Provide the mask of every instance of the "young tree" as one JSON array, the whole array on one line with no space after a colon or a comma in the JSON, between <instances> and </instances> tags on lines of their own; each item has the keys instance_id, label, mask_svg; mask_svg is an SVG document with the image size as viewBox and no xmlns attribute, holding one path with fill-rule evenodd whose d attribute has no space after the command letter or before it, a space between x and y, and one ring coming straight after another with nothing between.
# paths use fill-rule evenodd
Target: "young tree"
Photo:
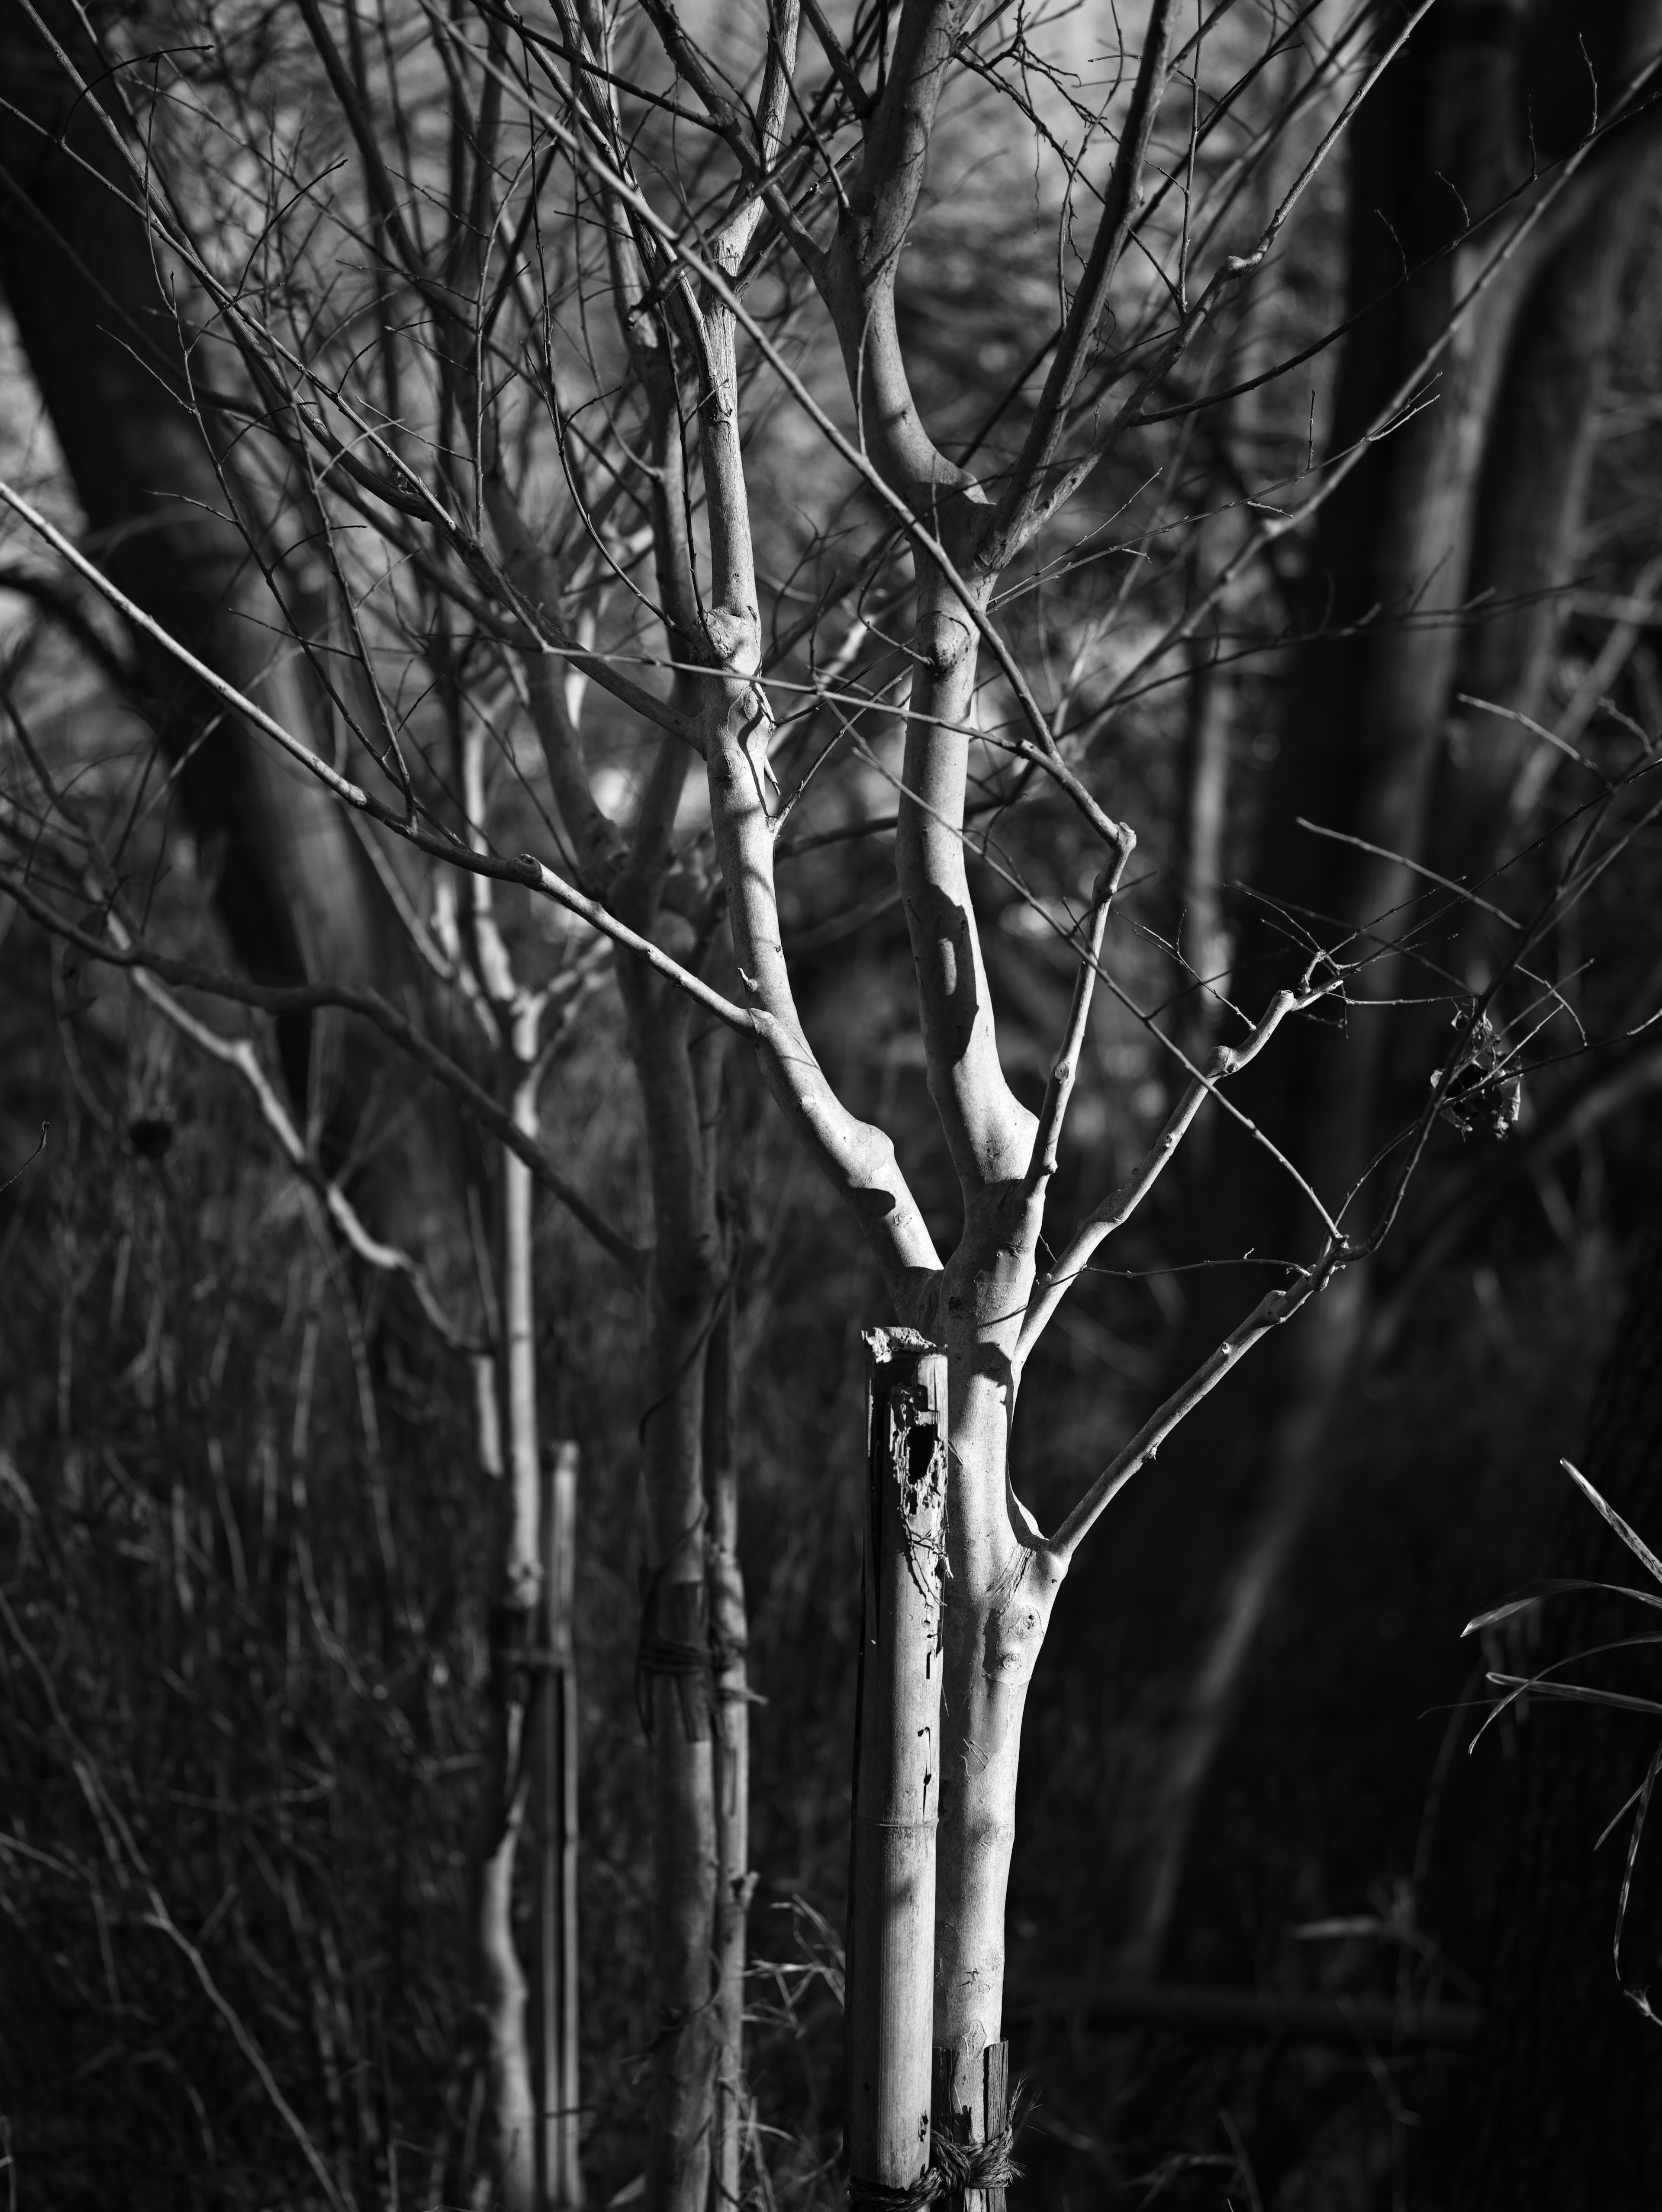
<instances>
[{"instance_id":1,"label":"young tree","mask_svg":"<svg viewBox=\"0 0 1662 2212\"><path fill-rule=\"evenodd\" d=\"M1428 240L1399 359L1341 404L1346 441L1290 504L1259 483L1226 558L1204 563L1166 506L1210 386L1185 381L1232 327L1427 11L1355 11L1333 33L1220 10L1191 32L1154 0L1105 58L1076 30L941 0L861 8L848 22L784 0L741 21L558 1L533 17L490 1L247 15L229 3L199 8L180 48L122 70L131 115L44 26L40 33L117 158L110 188L143 222L183 305L189 404L234 434L263 514L295 517L333 594L326 647L282 614L328 702L334 751L249 696L124 592L125 617L353 814L404 902L489 942L488 884L523 945L551 908L612 941L642 1110L654 1216L642 1422L648 1537L640 1680L653 1759L658 2008L648 2204L688 2212L734 2194L745 1869L732 1812L742 1785L742 1612L734 1571L728 1418L707 1385L729 1285L714 1152L723 1054L740 1038L875 1258L892 1332L872 1403L872 1510L853 1868L852 2059L873 2124L850 2133L856 2202L922 2202L935 2165L975 2197L1002 2188L1003 1923L1026 1690L1071 1560L1110 1503L1245 1356L1372 1253L1447 1097L1505 1098L1506 1055L1483 1052L1485 1009L1584 878L1569 870L1459 1017L1434 1092L1403 1105L1387 1191L1365 1233L1345 1225L1373 1156L1337 1104L1278 1144L1233 1097L1233 1080L1325 1016L1397 994L1398 808L1345 833L1385 859L1345 878L1337 930L1311 936L1252 1018L1229 1003L1199 1061L1138 994L1129 824L1091 734L1161 680L1257 556L1339 503L1368 452L1509 292L1525 240L1566 222L1595 155L1619 143L1638 75L1520 191ZM1212 1104L1290 1198L1254 1252L1271 1286L1219 1321L1178 1385L1044 1535L1012 1486L1008 1444L1023 1370L1050 1320ZM917 983L917 1039L959 1205L942 1237L881 1123L850 1105L817 1054L798 1004L776 869L797 842L888 831ZM906 313L908 245L930 220L929 166L966 151L1033 187L1056 238L1056 327L971 439L932 433L917 392L925 356ZM1130 1173L1053 1247L1044 1227L1100 981L1172 1062L1175 1102ZM1028 888L995 830L1006 818L1050 872L1044 914L1075 964L1073 998L1043 1083L1024 1098L1002 1056L971 878ZM1135 571L1105 573L1115 527L1155 549L1136 650L1123 642ZM9 488L0 498L91 586L120 592ZM1385 784L1409 773L1383 729L1368 753ZM503 1141L558 1187L522 1127ZM434 1072L472 1101L466 1068L442 1054Z\"/></svg>"}]
</instances>

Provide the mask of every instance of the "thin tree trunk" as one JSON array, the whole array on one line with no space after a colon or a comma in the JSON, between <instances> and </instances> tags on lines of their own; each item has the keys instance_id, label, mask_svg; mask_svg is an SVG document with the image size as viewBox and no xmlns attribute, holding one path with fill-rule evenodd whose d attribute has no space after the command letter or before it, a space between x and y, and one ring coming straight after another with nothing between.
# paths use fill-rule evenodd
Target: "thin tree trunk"
<instances>
[{"instance_id":1,"label":"thin tree trunk","mask_svg":"<svg viewBox=\"0 0 1662 2212\"><path fill-rule=\"evenodd\" d=\"M917 2185L930 2166L931 1999L934 1950L936 1835L941 1799L941 1590L947 1466L946 1358L914 1331L898 1329L868 1333L868 1501L858 1684L845 2008L850 2203L876 2204Z\"/></svg>"},{"instance_id":2,"label":"thin tree trunk","mask_svg":"<svg viewBox=\"0 0 1662 2212\"><path fill-rule=\"evenodd\" d=\"M575 2212L584 2202L580 2158L579 1965L577 1916L578 1785L578 1704L574 1634L578 1447L568 1440L545 1454L543 1514L545 1632L539 1694L539 2063L538 2185L547 2212Z\"/></svg>"},{"instance_id":3,"label":"thin tree trunk","mask_svg":"<svg viewBox=\"0 0 1662 2212\"><path fill-rule=\"evenodd\" d=\"M526 1662L534 1656L533 1620L521 1608L504 1602L493 1607L490 1729L481 1790L480 1832L476 1851L473 1896L476 1997L485 2039L485 2203L506 2212L532 2212L535 2201L535 2114L526 2021L527 1983L512 1934L514 1875L527 1793L523 1750Z\"/></svg>"},{"instance_id":4,"label":"thin tree trunk","mask_svg":"<svg viewBox=\"0 0 1662 2212\"><path fill-rule=\"evenodd\" d=\"M502 1433L506 1442L506 1465L498 1455L500 1549L490 1614L488 1734L474 1856L473 1915L477 2000L485 2042L487 2168L494 2200L507 2212L535 2212L538 2124L527 2031L527 1984L515 1947L513 1922L515 1863L532 1778L527 1729L544 1583L539 1529L541 1480L537 1412L533 1262L534 1184L529 1169L514 1156L504 1156L502 1186ZM511 1107L516 1125L534 1137L538 1133L537 1001L530 1000L516 1012L512 1039L516 1072Z\"/></svg>"},{"instance_id":5,"label":"thin tree trunk","mask_svg":"<svg viewBox=\"0 0 1662 2212\"><path fill-rule=\"evenodd\" d=\"M669 1404L648 1422L648 1480L656 1559L648 1570L640 1653L642 1708L649 1729L654 1830L655 2023L653 2100L645 2198L650 2212L705 2212L711 2148L710 2112L717 2045L710 1990L716 1866L715 1783L707 1591L703 1572L697 1431L689 1449L679 1415L702 1393L674 1380L702 1367L703 1316L669 1310L654 1316L650 1376Z\"/></svg>"},{"instance_id":6,"label":"thin tree trunk","mask_svg":"<svg viewBox=\"0 0 1662 2212\"><path fill-rule=\"evenodd\" d=\"M999 1333L983 1322L967 1346L953 1342L949 1363L953 1484L946 1535L948 1569L944 1606L941 1814L934 1972L934 2039L961 2074L1001 2039L1008 1884L1013 1849L1021 1731L1028 1690L1064 1571L1061 1563L1023 1540L1014 1524L1007 1468L1008 1373L980 1337ZM995 1299L1008 1314L1022 1307Z\"/></svg>"},{"instance_id":7,"label":"thin tree trunk","mask_svg":"<svg viewBox=\"0 0 1662 2212\"><path fill-rule=\"evenodd\" d=\"M740 1502L737 1455L734 1327L734 1290L730 1281L718 1309L709 1344L704 1417L704 1475L709 1520L707 1564L712 1670L715 1705L715 2005L718 2030L710 2203L714 2212L736 2212L742 2201L742 2156L745 2129L744 2033L747 1918L757 1876L749 1868L749 1711L746 1596L738 1550Z\"/></svg>"},{"instance_id":8,"label":"thin tree trunk","mask_svg":"<svg viewBox=\"0 0 1662 2212\"><path fill-rule=\"evenodd\" d=\"M711 2116L719 2039L711 1981L717 1885L715 1753L702 1453L706 1352L722 1280L711 1155L715 1119L690 1040L689 1004L631 961L618 968L644 1109L656 1240L650 1293L646 1408L642 1419L648 1551L639 1659L640 1704L649 1741L654 1826L654 2078L646 2179L647 2212L707 2212L712 2147Z\"/></svg>"}]
</instances>

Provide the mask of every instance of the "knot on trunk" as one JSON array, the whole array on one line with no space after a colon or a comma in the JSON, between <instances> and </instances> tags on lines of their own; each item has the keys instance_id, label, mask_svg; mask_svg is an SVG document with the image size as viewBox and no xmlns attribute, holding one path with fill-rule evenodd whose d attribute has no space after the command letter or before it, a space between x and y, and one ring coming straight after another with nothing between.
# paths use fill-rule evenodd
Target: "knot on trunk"
<instances>
[{"instance_id":1,"label":"knot on trunk","mask_svg":"<svg viewBox=\"0 0 1662 2212\"><path fill-rule=\"evenodd\" d=\"M928 675L938 683L952 676L977 644L972 624L960 613L944 609L925 615L919 622L916 641L916 651Z\"/></svg>"}]
</instances>

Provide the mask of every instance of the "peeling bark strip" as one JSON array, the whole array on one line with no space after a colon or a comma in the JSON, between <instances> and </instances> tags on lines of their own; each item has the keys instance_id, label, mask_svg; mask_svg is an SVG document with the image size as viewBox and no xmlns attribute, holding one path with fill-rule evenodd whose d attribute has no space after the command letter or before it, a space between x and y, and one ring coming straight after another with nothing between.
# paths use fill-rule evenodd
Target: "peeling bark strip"
<instances>
[{"instance_id":1,"label":"peeling bark strip","mask_svg":"<svg viewBox=\"0 0 1662 2212\"><path fill-rule=\"evenodd\" d=\"M850 2199L853 2204L908 2203L928 2173L935 1854L939 1786L941 1585L947 1469L947 1357L914 1330L898 1328L868 1332L869 1511L866 1541L855 1747L847 1986L848 2144Z\"/></svg>"}]
</instances>

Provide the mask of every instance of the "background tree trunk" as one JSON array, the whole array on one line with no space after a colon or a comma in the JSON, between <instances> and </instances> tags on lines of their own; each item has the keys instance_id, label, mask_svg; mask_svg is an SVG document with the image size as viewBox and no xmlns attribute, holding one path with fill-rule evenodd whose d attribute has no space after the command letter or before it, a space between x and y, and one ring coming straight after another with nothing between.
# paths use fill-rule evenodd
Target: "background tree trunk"
<instances>
[{"instance_id":1,"label":"background tree trunk","mask_svg":"<svg viewBox=\"0 0 1662 2212\"><path fill-rule=\"evenodd\" d=\"M120 588L176 639L327 757L334 751L330 705L293 649L290 624L254 562L208 446L209 428L189 403L178 315L161 286L143 222L129 204L132 189L92 99L82 98L23 9L13 9L0 28L0 70L8 91L0 115L0 281L104 568ZM344 811L324 788L234 718L152 640L136 637L138 697L178 771L184 806L234 951L254 980L277 985L318 980L412 992L417 966L396 912ZM384 1234L443 1265L463 1222L459 1140L447 1110L393 1111L410 1089L390 1085L388 1051L344 1016L286 1013L274 1024L285 1078L298 1109L319 1117L326 1164L339 1167L372 1109L382 1126L360 1176L360 1200ZM71 6L45 0L41 17L95 87L111 81Z\"/></svg>"},{"instance_id":2,"label":"background tree trunk","mask_svg":"<svg viewBox=\"0 0 1662 2212\"><path fill-rule=\"evenodd\" d=\"M648 2212L706 2212L712 2147L711 2124L719 2037L711 1996L716 1899L715 1764L702 1449L707 1346L723 1283L713 1164L720 1042L694 1052L691 1004L634 961L624 961L618 969L644 1110L656 1238L650 1286L645 1409L642 1418L648 1547L640 1650L640 1698L650 1743L654 1830L654 2087L645 2191Z\"/></svg>"},{"instance_id":3,"label":"background tree trunk","mask_svg":"<svg viewBox=\"0 0 1662 2212\"><path fill-rule=\"evenodd\" d=\"M1267 787L1251 902L1240 916L1231 994L1250 1018L1309 957L1312 939L1365 960L1344 1021L1318 1010L1287 1029L1231 1095L1333 1209L1357 1186L1383 1137L1420 1107L1442 1024L1405 1026L1366 1003L1437 988L1452 954L1446 927L1423 973L1403 943L1422 915L1425 883L1397 858L1373 858L1301 829L1300 817L1412 860L1424 854L1453 696L1478 659L1463 611L1475 589L1532 590L1562 580L1579 520L1587 424L1615 325L1589 311L1614 283L1626 224L1611 219L1636 157L1617 140L1553 233L1542 223L1446 349L1422 406L1369 453L1320 512L1277 755ZM1133 1979L1154 1972L1175 1903L1193 1819L1256 1638L1318 1491L1330 1411L1357 1369L1372 1294L1367 1271L1354 1267L1190 1419L1161 1463L1117 1506L1116 1554L1135 1571L1096 1567L1111 1589L1122 1686L1142 1685L1141 1771L1128 1778L1115 1971ZM1529 25L1521 10L1452 7L1434 11L1358 114L1352 139L1348 307L1361 319L1346 343L1329 447L1346 452L1436 337L1495 240L1492 232L1453 242L1528 176L1526 112L1541 153L1568 151L1592 120L1563 82L1581 28L1560 8ZM1315 1207L1237 1121L1213 1108L1208 1158L1190 1205L1192 1255L1309 1259L1322 1235ZM1257 1268L1213 1266L1186 1279L1190 1304L1174 1365L1187 1373L1251 1299ZM1601 17L1592 67L1600 83L1617 84L1647 5ZM1480 872L1492 864L1507 811L1472 792L1460 865ZM1503 706L1539 679L1515 629L1483 669ZM1549 341L1568 286L1579 289L1575 367ZM1534 605L1507 619L1550 629L1552 611ZM1373 1218L1367 1188L1345 1225L1359 1233ZM1520 530L1519 477L1531 491L1527 530Z\"/></svg>"}]
</instances>

